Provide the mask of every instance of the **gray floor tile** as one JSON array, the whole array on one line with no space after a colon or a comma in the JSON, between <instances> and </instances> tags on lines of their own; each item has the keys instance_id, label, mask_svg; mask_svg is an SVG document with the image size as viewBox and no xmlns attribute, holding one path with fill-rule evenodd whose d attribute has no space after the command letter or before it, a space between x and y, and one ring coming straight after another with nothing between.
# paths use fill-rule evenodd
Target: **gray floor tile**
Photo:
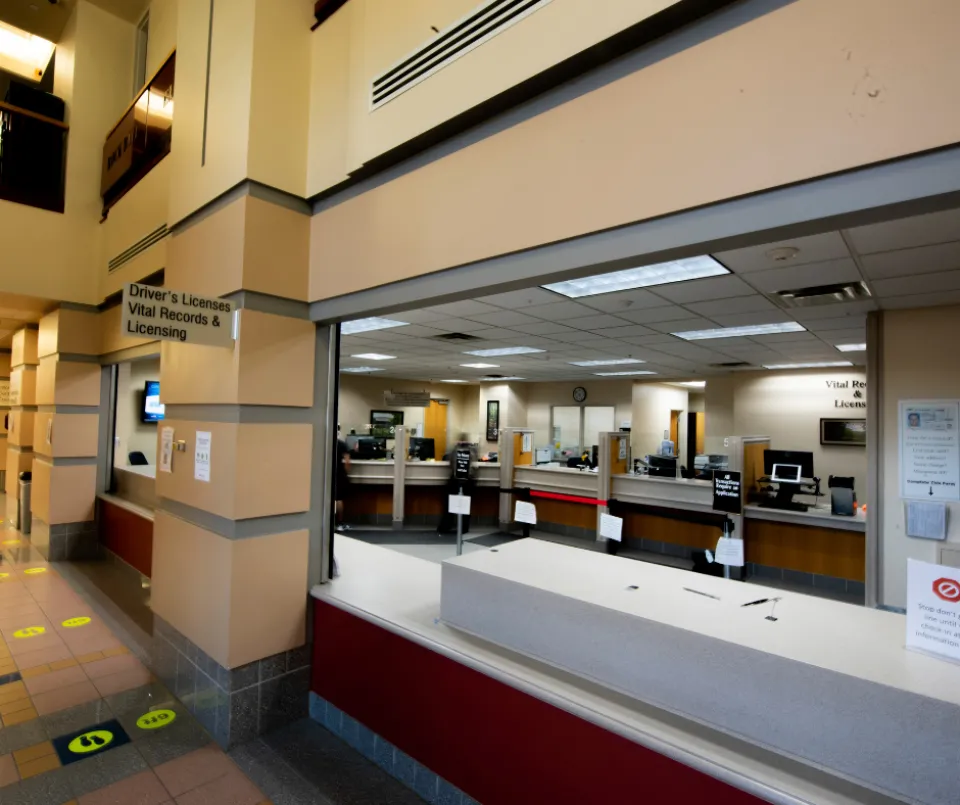
<instances>
[{"instance_id":1,"label":"gray floor tile","mask_svg":"<svg viewBox=\"0 0 960 805\"><path fill-rule=\"evenodd\" d=\"M121 714L116 714L116 717L134 742L141 742L149 739L154 736L178 726L182 732L186 730L185 723L196 723L194 719L186 709L183 704L175 700L169 700L151 705L129 710ZM176 715L175 720L167 725L158 729L141 729L137 724L138 719L150 711L150 706L155 710L172 710Z\"/></svg>"},{"instance_id":2,"label":"gray floor tile","mask_svg":"<svg viewBox=\"0 0 960 805\"><path fill-rule=\"evenodd\" d=\"M47 736L51 739L76 731L88 726L105 722L112 718L112 712L104 700L98 700L41 717Z\"/></svg>"},{"instance_id":3,"label":"gray floor tile","mask_svg":"<svg viewBox=\"0 0 960 805\"><path fill-rule=\"evenodd\" d=\"M46 740L48 736L42 720L36 719L30 721L0 729L0 755L6 754L41 743Z\"/></svg>"},{"instance_id":4,"label":"gray floor tile","mask_svg":"<svg viewBox=\"0 0 960 805\"><path fill-rule=\"evenodd\" d=\"M443 779L439 777L436 805L462 805L462 793L459 789Z\"/></svg>"},{"instance_id":5,"label":"gray floor tile","mask_svg":"<svg viewBox=\"0 0 960 805\"><path fill-rule=\"evenodd\" d=\"M155 767L210 744L213 739L193 718L185 715L170 726L154 731L149 735L136 741L136 746L151 767Z\"/></svg>"},{"instance_id":6,"label":"gray floor tile","mask_svg":"<svg viewBox=\"0 0 960 805\"><path fill-rule=\"evenodd\" d=\"M120 747L64 767L73 792L73 796L78 798L131 776L147 769L148 765L134 744L127 744Z\"/></svg>"},{"instance_id":7,"label":"gray floor tile","mask_svg":"<svg viewBox=\"0 0 960 805\"><path fill-rule=\"evenodd\" d=\"M49 805L66 803L75 797L66 769L61 768L0 789L0 801L5 805Z\"/></svg>"},{"instance_id":8,"label":"gray floor tile","mask_svg":"<svg viewBox=\"0 0 960 805\"><path fill-rule=\"evenodd\" d=\"M160 709L176 702L175 698L164 685L156 683L106 697L106 700L114 714L118 716L133 714L141 715L153 709Z\"/></svg>"},{"instance_id":9,"label":"gray floor tile","mask_svg":"<svg viewBox=\"0 0 960 805\"><path fill-rule=\"evenodd\" d=\"M276 805L335 805L331 801L321 794L317 787L311 784L286 763L269 747L258 739L229 752L230 756L238 766L261 790L266 797Z\"/></svg>"}]
</instances>

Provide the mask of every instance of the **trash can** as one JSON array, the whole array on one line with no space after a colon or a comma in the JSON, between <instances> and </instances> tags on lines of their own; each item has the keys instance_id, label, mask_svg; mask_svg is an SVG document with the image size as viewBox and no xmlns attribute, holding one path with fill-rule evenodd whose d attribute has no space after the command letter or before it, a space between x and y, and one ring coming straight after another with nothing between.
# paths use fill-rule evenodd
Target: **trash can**
<instances>
[{"instance_id":1,"label":"trash can","mask_svg":"<svg viewBox=\"0 0 960 805\"><path fill-rule=\"evenodd\" d=\"M17 528L21 534L27 535L31 533L32 518L31 515L31 495L32 473L28 471L19 473L19 492L17 514Z\"/></svg>"}]
</instances>

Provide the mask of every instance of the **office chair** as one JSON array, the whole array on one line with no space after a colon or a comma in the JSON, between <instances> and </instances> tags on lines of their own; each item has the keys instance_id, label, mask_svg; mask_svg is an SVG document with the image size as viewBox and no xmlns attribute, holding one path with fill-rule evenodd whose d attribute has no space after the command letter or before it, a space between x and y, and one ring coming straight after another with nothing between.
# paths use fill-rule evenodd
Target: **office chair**
<instances>
[{"instance_id":1,"label":"office chair","mask_svg":"<svg viewBox=\"0 0 960 805\"><path fill-rule=\"evenodd\" d=\"M133 451L128 454L129 465L134 466L147 466L149 463L145 455L140 451Z\"/></svg>"}]
</instances>

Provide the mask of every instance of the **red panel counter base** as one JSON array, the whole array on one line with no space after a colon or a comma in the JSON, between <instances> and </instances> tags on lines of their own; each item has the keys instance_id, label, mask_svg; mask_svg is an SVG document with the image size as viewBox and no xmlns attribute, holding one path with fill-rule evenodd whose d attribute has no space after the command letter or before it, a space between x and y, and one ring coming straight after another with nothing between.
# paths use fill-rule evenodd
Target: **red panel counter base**
<instances>
[{"instance_id":1,"label":"red panel counter base","mask_svg":"<svg viewBox=\"0 0 960 805\"><path fill-rule=\"evenodd\" d=\"M760 799L612 733L322 601L315 600L315 633L311 691L483 805L507 805L642 802L646 805L708 802L712 805L759 805Z\"/></svg>"}]
</instances>

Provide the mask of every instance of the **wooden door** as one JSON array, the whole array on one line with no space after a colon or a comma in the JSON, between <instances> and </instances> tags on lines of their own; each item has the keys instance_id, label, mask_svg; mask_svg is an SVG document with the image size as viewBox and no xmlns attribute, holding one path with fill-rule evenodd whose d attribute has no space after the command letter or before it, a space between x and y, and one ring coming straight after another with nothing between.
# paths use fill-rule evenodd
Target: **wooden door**
<instances>
[{"instance_id":1,"label":"wooden door","mask_svg":"<svg viewBox=\"0 0 960 805\"><path fill-rule=\"evenodd\" d=\"M434 439L435 459L441 460L447 451L447 404L442 404L435 400L431 400L430 407L424 410L424 437Z\"/></svg>"},{"instance_id":2,"label":"wooden door","mask_svg":"<svg viewBox=\"0 0 960 805\"><path fill-rule=\"evenodd\" d=\"M696 412L696 448L696 454L701 455L705 452L705 412Z\"/></svg>"},{"instance_id":3,"label":"wooden door","mask_svg":"<svg viewBox=\"0 0 960 805\"><path fill-rule=\"evenodd\" d=\"M670 438L674 444L675 455L679 455L680 450L679 435L679 428L681 411L675 410L671 411L670 424Z\"/></svg>"}]
</instances>

